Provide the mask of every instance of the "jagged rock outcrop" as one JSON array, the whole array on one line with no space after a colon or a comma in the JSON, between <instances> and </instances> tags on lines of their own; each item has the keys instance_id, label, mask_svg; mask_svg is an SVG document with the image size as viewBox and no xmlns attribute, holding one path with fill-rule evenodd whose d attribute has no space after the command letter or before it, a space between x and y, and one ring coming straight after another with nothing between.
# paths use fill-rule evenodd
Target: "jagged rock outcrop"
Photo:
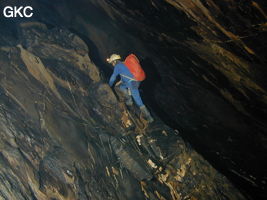
<instances>
[{"instance_id":1,"label":"jagged rock outcrop","mask_svg":"<svg viewBox=\"0 0 267 200\"><path fill-rule=\"evenodd\" d=\"M267 132L266 122L267 106L266 98L267 90L265 78L266 74L266 7L266 1L260 0L234 1L224 0L220 1L208 0L162 0L144 1L140 3L136 1L103 1L93 1L96 6L101 8L112 19L110 24L117 23L127 34L119 34L122 45L116 45L112 49L126 54L129 50L126 46L129 35L139 40L129 40L135 44L130 47L141 56L144 56L142 62L145 69L149 74L143 88L146 100L153 109L163 120L171 126L183 130L181 134L185 138L221 171L234 181L236 185L243 189L256 199L266 199L266 173L267 166L261 161L267 159L266 154L267 150L265 145ZM99 48L100 55L105 55L106 51ZM110 31L107 27L106 31L112 34L115 28ZM89 22L83 24L83 28L89 26ZM88 34L92 38L96 38L93 34ZM98 45L106 41L97 41ZM115 36L112 40L118 40ZM113 45L112 41L108 44Z\"/></svg>"},{"instance_id":2,"label":"jagged rock outcrop","mask_svg":"<svg viewBox=\"0 0 267 200\"><path fill-rule=\"evenodd\" d=\"M267 159L266 136L266 68L266 12L267 5L265 0L246 0L242 1L224 0L219 1L209 0L156 0L139 2L135 0L80 0L74 1L62 0L58 1L26 0L9 0L0 2L0 9L7 5L32 5L34 9L34 15L32 19L6 18L0 17L0 47L10 57L10 47L14 47L19 44L26 50L25 54L34 54L30 50L31 46L35 46L35 50L42 57L41 64L34 64L52 71L47 78L52 81L48 88L52 89L59 100L63 97L65 108L75 114L76 109L70 106L71 102L69 96L67 102L61 91L74 91L86 96L91 94L84 87L72 87L79 78L86 82L77 81L81 84L89 85L88 73L106 82L112 70L104 63L105 58L115 52L124 56L133 52L137 54L147 74L147 78L141 86L141 93L146 105L163 121L175 129L179 129L181 136L185 139L218 170L229 178L244 193L254 199L266 199L267 171L267 165L263 161ZM85 69L85 76L74 71L66 73L62 68L53 68L55 61L57 66L65 66L67 62L46 57L57 52L61 52L61 56L67 54L71 59L65 57L70 64L84 68L80 64L73 62L72 59L88 59L82 56L87 53L87 46L81 43L86 43L89 47L89 57L97 66L99 72L93 70ZM65 29L66 35L73 33L79 37L74 38L71 46L59 37L53 39L53 43L62 44L64 48L47 45L41 53L35 40L41 35L49 34L55 36L50 32L43 31L46 27L60 27L53 30L55 33ZM96 107L89 115L104 112L108 115L112 115L113 110L108 110L108 102L116 100L115 96L109 96L108 85L98 87L97 94L95 88L91 89L94 95L100 96L106 93L106 98L99 99L100 104L91 102ZM36 25L43 34L38 31L27 39L27 28L17 29L15 25L22 21L40 21L46 24ZM123 111L122 121L124 126L131 130L132 122L128 120L127 112ZM65 48L74 49L77 54L67 53ZM107 119L103 120L99 114L99 118L106 123L111 122ZM40 72L30 69L36 76ZM28 104L24 109L34 109ZM4 73L0 73L0 78L5 77ZM142 122L136 121L142 128ZM42 77L42 83L47 81ZM70 82L70 88L65 79ZM21 92L19 87L15 92ZM84 108L78 113L84 113ZM42 128L45 125L42 118ZM11 51L18 51L16 47ZM79 38L85 41L80 43ZM76 80L71 77L75 74ZM58 84L63 86L55 88ZM23 40L19 41L19 35ZM16 102L17 96L13 96ZM18 103L22 100L17 98ZM37 105L42 109L42 105Z\"/></svg>"},{"instance_id":3,"label":"jagged rock outcrop","mask_svg":"<svg viewBox=\"0 0 267 200\"><path fill-rule=\"evenodd\" d=\"M245 199L237 189L222 175L218 172L189 145L183 141L178 131L170 128L157 118L155 123L149 126L139 115L138 109L133 108L129 109L121 102L111 89L101 78L98 67L93 63L88 55L87 45L76 35L67 29L57 28L49 29L43 24L36 22L21 23L19 28L18 44L14 46L0 46L0 53L0 147L0 199L36 199L40 200L53 199L174 199L229 199L233 200Z\"/></svg>"}]
</instances>

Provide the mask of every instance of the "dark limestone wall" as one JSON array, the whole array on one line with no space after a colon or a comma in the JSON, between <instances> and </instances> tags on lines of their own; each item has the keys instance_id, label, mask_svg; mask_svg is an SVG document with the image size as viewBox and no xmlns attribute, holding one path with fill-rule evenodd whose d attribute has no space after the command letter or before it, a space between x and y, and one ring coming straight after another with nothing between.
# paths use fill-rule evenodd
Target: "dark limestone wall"
<instances>
[{"instance_id":1,"label":"dark limestone wall","mask_svg":"<svg viewBox=\"0 0 267 200\"><path fill-rule=\"evenodd\" d=\"M130 34L142 40L147 50L150 54L140 51L137 46L136 52L148 56L142 61L150 76L143 88L146 99L155 112L170 125L181 130L184 137L219 169L230 177L235 183L261 198L265 198L263 192L266 188L266 166L262 160L266 160L266 67L266 2L262 1L166 1L145 1L141 4L133 1L106 1L106 6L102 6L112 18L121 22L121 26Z\"/></svg>"},{"instance_id":2,"label":"dark limestone wall","mask_svg":"<svg viewBox=\"0 0 267 200\"><path fill-rule=\"evenodd\" d=\"M0 132L1 136L0 151L0 195L1 199L36 199L40 200L53 199L172 199L246 199L232 184L228 179L216 170L188 144L184 142L178 131L170 128L157 118L153 125L148 125L135 107L127 109L123 102L118 101L110 87L102 80L97 66L93 63L88 55L88 47L79 37L68 30L59 28L47 29L46 25L36 22L29 22L18 25L20 43L15 46L1 46L0 51L1 76L0 121Z\"/></svg>"},{"instance_id":3,"label":"dark limestone wall","mask_svg":"<svg viewBox=\"0 0 267 200\"><path fill-rule=\"evenodd\" d=\"M266 56L266 1L224 1L202 0L166 1L158 0L138 2L134 1L110 1L100 0L96 1L82 0L78 1L64 0L54 2L30 0L26 4L32 4L37 11L33 21L40 21L44 23L50 28L56 27L51 34L58 35L55 41L66 48L74 48L80 54L86 54L88 45L90 59L85 59L84 63L94 62L100 72L85 70L86 75L77 73L73 65L73 60L80 60L74 56L67 58L53 58L62 49L42 42L42 48L35 44L37 33L32 39L16 25L25 20L6 20L1 18L1 30L0 40L1 46L14 46L18 44L42 59L44 67L54 74L49 80L56 83L50 83L49 88L65 109L69 110L77 119L84 118L86 112L95 118L97 123L104 123L108 130L108 134L114 135L117 130L121 129L121 125L109 126L116 123L111 119L104 119L96 114L106 113L102 109L110 107L103 101L101 105L91 102L92 111L85 111L89 108L78 110L72 104L79 106L84 101L69 94L69 90L79 91L83 95L89 95L87 86L92 84L88 76L101 80L105 82L111 73L111 68L104 63L105 58L113 52L119 53L124 56L131 52L136 53L141 60L148 77L142 85L142 95L147 106L165 123L174 129L178 129L182 137L187 141L217 169L224 174L245 194L251 197L262 199L266 198L266 164L262 161L266 160ZM60 29L70 31L64 35L71 37L81 38L87 45L78 44L79 48L68 46L69 41L61 41ZM167 141L162 140L162 145L172 145ZM79 69L83 70L83 64L77 64ZM95 93L95 85L91 90L94 97ZM43 77L39 78L42 83L46 83ZM198 195L197 199L206 199ZM33 70L34 77L38 73ZM85 87L77 88L77 84ZM6 4L3 0L1 6ZM74 89L69 83L75 85ZM62 134L57 138L61 140ZM61 151L58 155L64 155ZM101 150L97 149L96 154ZM14 1L14 5L19 2ZM18 89L15 93L22 90Z\"/></svg>"}]
</instances>

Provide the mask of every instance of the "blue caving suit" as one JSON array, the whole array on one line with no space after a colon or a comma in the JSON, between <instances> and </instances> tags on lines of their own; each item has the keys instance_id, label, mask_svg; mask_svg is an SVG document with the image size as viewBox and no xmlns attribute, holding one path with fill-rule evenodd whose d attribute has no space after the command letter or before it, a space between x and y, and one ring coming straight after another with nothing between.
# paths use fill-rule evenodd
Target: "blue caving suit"
<instances>
[{"instance_id":1,"label":"blue caving suit","mask_svg":"<svg viewBox=\"0 0 267 200\"><path fill-rule=\"evenodd\" d=\"M138 89L140 85L141 82L134 79L134 77L126 66L121 62L120 62L115 65L113 73L111 77L110 78L109 83L110 87L112 87L115 81L117 76L120 75L122 83L119 87L120 90L125 94L127 94L127 89L130 89L132 96L135 102L139 107L144 106L143 102L140 96L139 90Z\"/></svg>"}]
</instances>

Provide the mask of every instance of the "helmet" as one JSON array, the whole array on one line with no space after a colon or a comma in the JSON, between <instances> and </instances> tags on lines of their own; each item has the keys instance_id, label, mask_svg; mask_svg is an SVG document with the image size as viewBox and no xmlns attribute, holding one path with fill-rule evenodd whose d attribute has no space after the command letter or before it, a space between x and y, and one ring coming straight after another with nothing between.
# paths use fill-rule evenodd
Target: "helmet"
<instances>
[{"instance_id":1,"label":"helmet","mask_svg":"<svg viewBox=\"0 0 267 200\"><path fill-rule=\"evenodd\" d=\"M120 60L121 58L121 56L117 54L113 54L109 57L111 58L107 58L107 62L110 63L111 63L116 60Z\"/></svg>"}]
</instances>

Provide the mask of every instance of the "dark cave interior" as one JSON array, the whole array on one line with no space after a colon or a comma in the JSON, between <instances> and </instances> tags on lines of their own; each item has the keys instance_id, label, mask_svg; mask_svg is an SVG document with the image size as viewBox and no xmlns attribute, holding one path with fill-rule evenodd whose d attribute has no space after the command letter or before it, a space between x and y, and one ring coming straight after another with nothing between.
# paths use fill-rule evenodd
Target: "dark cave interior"
<instances>
[{"instance_id":1,"label":"dark cave interior","mask_svg":"<svg viewBox=\"0 0 267 200\"><path fill-rule=\"evenodd\" d=\"M1 10L5 5L32 5L35 11L33 19L0 19L0 46L15 46L20 43L25 48L32 46L20 31L20 23L39 22L45 24L49 30L57 29L67 30L76 35L84 41L88 47L88 54L91 60L98 68L103 81L107 83L113 69L104 61L111 53L119 53L124 57L133 52L138 56L147 75L147 79L142 84L140 90L144 101L155 117L173 129L178 130L182 138L187 142L217 170L224 175L249 199L265 199L267 195L266 191L267 177L266 153L267 149L267 129L266 125L267 113L266 56L267 34L267 2L260 0L235 1L229 0L218 1L210 0L176 0L154 0L150 1L118 0L62 0L53 2L43 0L15 1L0 1ZM43 59L45 66L53 72L54 59ZM67 75L76 72L69 67L70 73L59 68L57 73L68 80ZM80 76L80 80L85 85L89 83L86 77ZM1 90L5 90L2 84L5 79L1 78Z\"/></svg>"}]
</instances>

